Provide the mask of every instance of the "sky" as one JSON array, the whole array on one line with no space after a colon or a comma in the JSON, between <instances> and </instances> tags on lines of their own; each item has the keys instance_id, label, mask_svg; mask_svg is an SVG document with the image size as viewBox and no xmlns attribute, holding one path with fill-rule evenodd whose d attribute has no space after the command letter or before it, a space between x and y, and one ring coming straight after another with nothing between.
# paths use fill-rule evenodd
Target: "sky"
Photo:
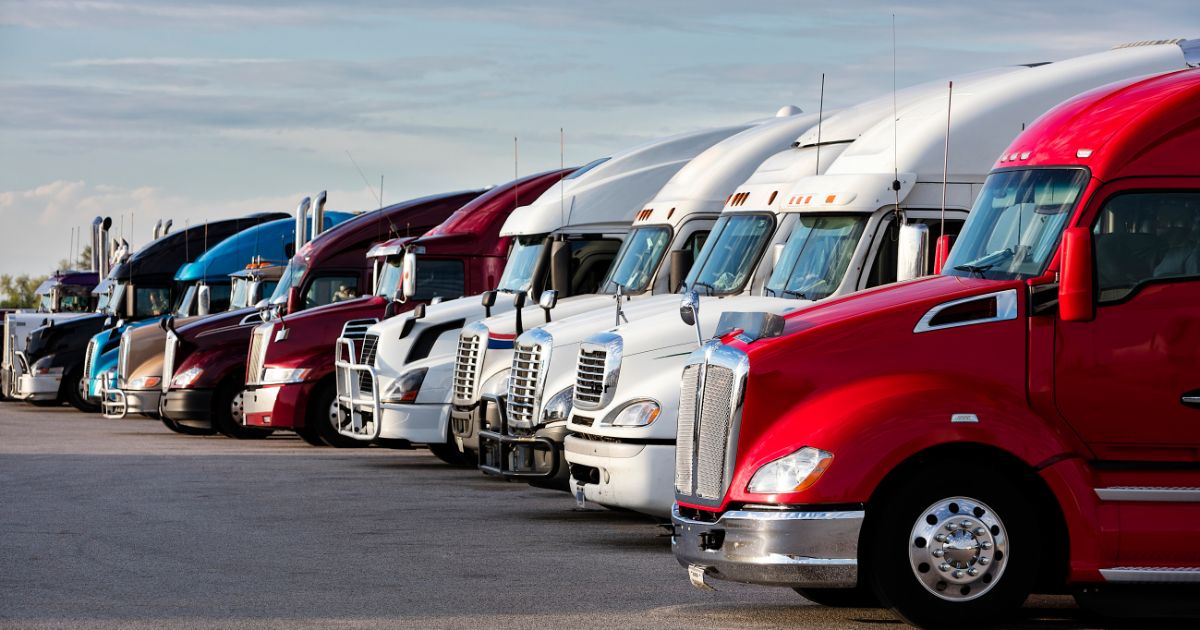
<instances>
[{"instance_id":1,"label":"sky","mask_svg":"<svg viewBox=\"0 0 1200 630\"><path fill-rule=\"evenodd\" d=\"M134 247L147 243L155 220L171 218L177 226L260 211L292 211L301 197L329 190L328 210L368 210L384 204L432 193L503 183L512 177L586 161L661 135L766 117L787 103L815 113L825 72L825 108L836 108L889 92L894 79L901 86L998 65L1058 60L1139 40L1200 37L1200 2L1088 0L977 2L966 0L903 2L772 0L615 0L611 2L458 0L207 0L0 0L0 273L47 273L71 253L71 230L103 214Z\"/></svg>"}]
</instances>

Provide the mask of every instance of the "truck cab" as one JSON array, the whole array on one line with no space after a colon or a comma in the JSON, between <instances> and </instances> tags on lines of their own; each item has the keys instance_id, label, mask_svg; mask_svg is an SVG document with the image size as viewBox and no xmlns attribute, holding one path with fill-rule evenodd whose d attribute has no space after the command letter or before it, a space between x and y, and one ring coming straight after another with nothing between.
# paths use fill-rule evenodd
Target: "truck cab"
<instances>
[{"instance_id":1,"label":"truck cab","mask_svg":"<svg viewBox=\"0 0 1200 630\"><path fill-rule=\"evenodd\" d=\"M39 302L35 311L20 310L4 314L3 338L0 342L0 362L0 400L12 397L21 372L17 354L25 349L30 330L54 323L59 323L89 314L94 311L97 300L92 291L99 281L99 275L96 270L86 271L57 271L36 289Z\"/></svg>"},{"instance_id":2,"label":"truck cab","mask_svg":"<svg viewBox=\"0 0 1200 630\"><path fill-rule=\"evenodd\" d=\"M778 252L760 262L762 284L753 287L755 295L727 296L737 273L703 268L690 279L693 326L676 319L635 321L597 334L572 353L578 365L560 385L576 387L566 448L576 498L668 518L675 497L672 486L677 418L683 405L678 386L689 353L699 339L710 337L741 312L789 313L833 298L934 272L933 244L958 233L996 155L1029 122L1070 95L1120 79L1184 66L1176 45L1110 51L1054 63L994 70L955 79L950 103L948 82L927 86L926 94L890 112L844 149L824 174L799 178L782 189L781 231L793 220L791 231L777 241ZM890 96L875 102L890 111ZM719 248L714 248L711 259L720 262ZM734 252L750 248L733 245L726 250Z\"/></svg>"},{"instance_id":3,"label":"truck cab","mask_svg":"<svg viewBox=\"0 0 1200 630\"><path fill-rule=\"evenodd\" d=\"M466 201L440 225L414 238L397 239L374 246L369 254L377 263L375 294L367 300L326 306L264 325L255 334L255 347L259 353L254 362L261 374L249 376L245 407L246 425L288 429L300 428L331 446L363 446L367 443L341 435L337 430L337 382L334 376L335 358L333 351L339 343L355 356L369 351L365 329L379 321L442 300L451 300L478 293L493 286L502 269L504 252L498 249L498 226L522 198L531 200L562 179L565 173L557 170L513 180ZM303 382L271 383L267 376L291 369L306 369ZM289 330L286 340L271 332L279 328Z\"/></svg>"},{"instance_id":4,"label":"truck cab","mask_svg":"<svg viewBox=\"0 0 1200 630\"><path fill-rule=\"evenodd\" d=\"M375 273L365 255L371 245L387 235L420 234L441 222L462 204L478 195L480 190L442 194L410 200L370 212L358 214L309 240L304 239L308 199L301 203L296 212L299 242L265 309L251 308L217 314L181 326L169 320L161 382L162 394L161 413L168 428L187 433L210 433L218 431L235 437L259 437L269 432L242 424L242 404L252 332L263 322L331 303L369 300L358 296L369 292ZM322 208L320 203L313 206L314 212Z\"/></svg>"},{"instance_id":5,"label":"truck cab","mask_svg":"<svg viewBox=\"0 0 1200 630\"><path fill-rule=\"evenodd\" d=\"M1031 594L1072 589L1084 605L1176 592L1193 613L1200 554L1175 542L1195 537L1200 516L1200 424L1196 423L1197 359L1188 340L1200 329L1195 300L1200 276L1190 261L1200 245L1200 115L1200 70L1184 70L1111 84L1071 98L1035 121L1002 151L941 274L815 305L782 318L778 326L734 330L692 354L682 377L676 474L673 551L696 585L713 578L828 592L855 588L868 591L912 624L941 627L1000 621ZM1200 46L1182 41L1183 60L1200 65Z\"/></svg>"},{"instance_id":6,"label":"truck cab","mask_svg":"<svg viewBox=\"0 0 1200 630\"><path fill-rule=\"evenodd\" d=\"M371 391L360 397L357 420L348 413L340 428L343 434L360 440L399 439L432 445L434 454L452 463L474 462L474 428L452 443L450 429L454 362L463 325L503 313L520 313L509 325L520 325L572 314L586 307L575 296L594 294L607 272L628 230L633 207L638 209L663 183L696 154L742 128L732 127L682 134L640 145L585 165L509 215L499 229L508 250L504 271L484 295L432 305L419 317L414 314L382 322L369 332L380 340L371 367L375 375ZM496 344L511 346L512 334L498 330ZM539 295L554 296L550 302L535 304ZM474 407L460 410L464 417L474 418ZM372 420L364 420L361 411L368 411Z\"/></svg>"},{"instance_id":7,"label":"truck cab","mask_svg":"<svg viewBox=\"0 0 1200 630\"><path fill-rule=\"evenodd\" d=\"M243 230L212 247L196 260L181 267L176 274L175 281L186 289L171 315L177 327L214 313L236 310L255 304L265 298L252 296L262 292L265 283L273 289L282 273L281 266L294 252L296 222L291 218L281 218ZM164 318L151 318L122 332L115 361L109 370L102 373L100 397L104 414L111 417L123 417L130 413L157 417L161 393L162 359L166 333ZM313 221L320 215L321 228L308 227L309 234L317 234L355 216L344 212L325 212L312 212ZM324 195L318 195L318 203L323 203Z\"/></svg>"}]
</instances>

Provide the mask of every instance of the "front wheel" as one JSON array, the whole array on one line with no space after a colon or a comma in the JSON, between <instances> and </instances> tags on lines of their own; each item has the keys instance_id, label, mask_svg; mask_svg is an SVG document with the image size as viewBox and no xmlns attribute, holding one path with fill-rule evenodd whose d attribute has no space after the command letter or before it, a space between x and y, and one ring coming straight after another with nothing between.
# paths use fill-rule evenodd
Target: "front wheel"
<instances>
[{"instance_id":1,"label":"front wheel","mask_svg":"<svg viewBox=\"0 0 1200 630\"><path fill-rule=\"evenodd\" d=\"M100 409L99 405L91 402L87 397L88 389L88 382L83 377L82 365L68 372L62 384L62 395L68 403L80 411L87 413L98 413Z\"/></svg>"},{"instance_id":2,"label":"front wheel","mask_svg":"<svg viewBox=\"0 0 1200 630\"><path fill-rule=\"evenodd\" d=\"M273 430L256 427L248 427L243 424L244 414L244 387L239 381L225 381L214 394L212 416L214 429L229 437L237 439L261 439L270 435Z\"/></svg>"},{"instance_id":3,"label":"front wheel","mask_svg":"<svg viewBox=\"0 0 1200 630\"><path fill-rule=\"evenodd\" d=\"M324 443L337 448L357 448L369 446L369 442L343 435L337 431L337 427L339 420L335 385L331 380L318 386L310 402L306 420L306 428L314 429Z\"/></svg>"},{"instance_id":4,"label":"front wheel","mask_svg":"<svg viewBox=\"0 0 1200 630\"><path fill-rule=\"evenodd\" d=\"M1053 539L1049 531L1040 540L1034 527L1033 508L1018 486L995 476L982 480L962 479L942 471L925 471L906 480L868 512L869 525L863 536L871 568L866 578L882 603L913 625L931 628L968 626L995 622L1017 611L1032 590L1043 552L1040 541Z\"/></svg>"}]
</instances>

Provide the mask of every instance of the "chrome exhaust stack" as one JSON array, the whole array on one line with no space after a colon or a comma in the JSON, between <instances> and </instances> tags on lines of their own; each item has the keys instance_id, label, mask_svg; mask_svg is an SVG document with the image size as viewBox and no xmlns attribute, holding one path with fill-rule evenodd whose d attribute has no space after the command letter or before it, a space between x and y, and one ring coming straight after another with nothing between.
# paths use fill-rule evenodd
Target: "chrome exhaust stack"
<instances>
[{"instance_id":1,"label":"chrome exhaust stack","mask_svg":"<svg viewBox=\"0 0 1200 630\"><path fill-rule=\"evenodd\" d=\"M306 241L305 237L306 229L306 218L310 207L311 201L309 197L304 197L299 204L295 213L295 222L294 255L298 253Z\"/></svg>"},{"instance_id":2,"label":"chrome exhaust stack","mask_svg":"<svg viewBox=\"0 0 1200 630\"><path fill-rule=\"evenodd\" d=\"M163 223L161 219L158 219L155 224L153 230L153 240L157 240L161 235L162 223Z\"/></svg>"},{"instance_id":3,"label":"chrome exhaust stack","mask_svg":"<svg viewBox=\"0 0 1200 630\"><path fill-rule=\"evenodd\" d=\"M100 257L100 243L103 239L101 237L101 226L104 220L98 216L93 221L91 227L91 244L90 271L95 272L99 272L101 268ZM102 279L105 274L101 274Z\"/></svg>"},{"instance_id":4,"label":"chrome exhaust stack","mask_svg":"<svg viewBox=\"0 0 1200 630\"><path fill-rule=\"evenodd\" d=\"M324 211L327 195L327 191L321 191L316 197L315 203L313 204L311 236L310 240L314 239L323 232L324 226Z\"/></svg>"}]
</instances>

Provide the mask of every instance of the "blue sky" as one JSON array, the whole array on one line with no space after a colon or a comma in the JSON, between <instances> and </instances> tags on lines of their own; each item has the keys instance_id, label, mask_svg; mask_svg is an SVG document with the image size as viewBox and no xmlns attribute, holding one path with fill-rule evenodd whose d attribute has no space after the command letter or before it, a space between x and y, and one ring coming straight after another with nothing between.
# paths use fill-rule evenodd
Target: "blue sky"
<instances>
[{"instance_id":1,"label":"blue sky","mask_svg":"<svg viewBox=\"0 0 1200 630\"><path fill-rule=\"evenodd\" d=\"M0 220L0 273L44 273L69 252L70 228L110 214L135 246L146 242L155 218L173 218L176 225L262 210L290 210L302 196L328 188L330 209L365 209L378 205L347 155L352 154L375 188L384 174L384 201L505 181L513 176L513 136L519 137L521 174L559 165L559 127L565 128L567 163L579 163L661 134L767 116L786 103L816 111L820 73L826 73L826 107L844 106L892 89L891 20L897 22L897 81L902 86L968 69L1066 58L1137 40L1200 36L1200 3L1190 0L1130 3L1107 0L972 2L968 0L888 3L861 0L732 2L713 0L582 2L531 0L509 4L479 0L314 1L0 0Z\"/></svg>"}]
</instances>

